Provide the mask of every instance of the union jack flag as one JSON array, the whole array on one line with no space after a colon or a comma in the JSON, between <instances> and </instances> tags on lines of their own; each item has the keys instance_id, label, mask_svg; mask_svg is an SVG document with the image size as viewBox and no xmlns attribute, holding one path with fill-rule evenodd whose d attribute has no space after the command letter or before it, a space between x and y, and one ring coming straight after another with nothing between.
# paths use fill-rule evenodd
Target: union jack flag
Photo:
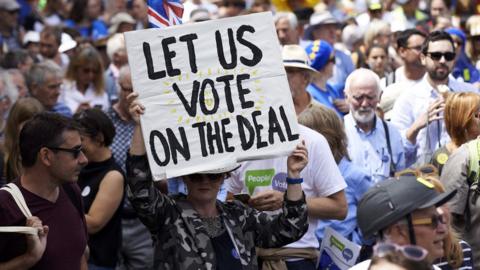
<instances>
[{"instance_id":1,"label":"union jack flag","mask_svg":"<svg viewBox=\"0 0 480 270\"><path fill-rule=\"evenodd\" d=\"M148 0L147 4L148 6L148 17L149 23L151 28L162 28L167 27L173 25L177 25L182 23L181 19L183 14L183 6L180 0Z\"/></svg>"}]
</instances>

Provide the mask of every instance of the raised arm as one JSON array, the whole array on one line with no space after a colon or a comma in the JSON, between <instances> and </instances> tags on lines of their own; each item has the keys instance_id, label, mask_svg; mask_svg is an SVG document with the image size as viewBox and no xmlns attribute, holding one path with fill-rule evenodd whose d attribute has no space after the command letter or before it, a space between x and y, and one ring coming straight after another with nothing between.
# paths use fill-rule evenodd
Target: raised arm
<instances>
[{"instance_id":1,"label":"raised arm","mask_svg":"<svg viewBox=\"0 0 480 270\"><path fill-rule=\"evenodd\" d=\"M305 197L302 190L300 173L308 162L308 153L303 140L292 153L287 160L288 171L287 186L287 190L285 194L285 199L283 203L282 212L278 215L272 215L249 208L250 221L250 225L254 227L256 235L255 241L257 246L265 248L276 247L280 247L300 239L308 229L307 212Z\"/></svg>"},{"instance_id":2,"label":"raised arm","mask_svg":"<svg viewBox=\"0 0 480 270\"><path fill-rule=\"evenodd\" d=\"M143 224L155 235L163 224L164 220L176 214L173 210L173 204L171 200L168 196L162 194L159 190L154 187L148 162L140 125L140 115L144 113L145 109L137 100L138 94L133 92L126 98L130 104L129 109L130 113L136 124L134 131L126 164L128 190L127 195Z\"/></svg>"}]
</instances>

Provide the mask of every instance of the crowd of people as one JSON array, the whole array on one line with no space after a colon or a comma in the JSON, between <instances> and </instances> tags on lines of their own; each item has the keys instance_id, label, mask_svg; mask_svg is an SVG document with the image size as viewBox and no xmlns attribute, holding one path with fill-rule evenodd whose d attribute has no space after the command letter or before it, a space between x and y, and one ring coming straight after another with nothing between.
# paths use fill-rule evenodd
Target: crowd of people
<instances>
[{"instance_id":1,"label":"crowd of people","mask_svg":"<svg viewBox=\"0 0 480 270\"><path fill-rule=\"evenodd\" d=\"M274 47L278 43L298 123L299 143L290 156L248 161L222 170L205 171L157 182L153 182L141 131L140 118L146 111L133 86L123 32L148 29L147 0L0 0L0 186L5 186L0 191L0 269L286 269L337 269L330 265L319 264L319 249L328 227L362 248L354 269L480 269L480 139L480 6L476 1L424 0L184 0L182 21L186 24L262 12L271 12L278 39L269 41ZM249 176L257 176L268 181L256 184ZM9 232L9 228L21 228L25 234Z\"/></svg>"}]
</instances>

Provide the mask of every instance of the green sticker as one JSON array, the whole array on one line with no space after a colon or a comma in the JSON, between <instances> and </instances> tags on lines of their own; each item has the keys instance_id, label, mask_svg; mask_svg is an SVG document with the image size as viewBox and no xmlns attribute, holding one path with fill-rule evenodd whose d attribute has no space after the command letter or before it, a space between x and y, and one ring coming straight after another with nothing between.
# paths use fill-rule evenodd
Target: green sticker
<instances>
[{"instance_id":1,"label":"green sticker","mask_svg":"<svg viewBox=\"0 0 480 270\"><path fill-rule=\"evenodd\" d=\"M345 246L342 242L333 236L331 236L330 239L330 246L334 246L338 248L341 251L343 251L345 247Z\"/></svg>"},{"instance_id":2,"label":"green sticker","mask_svg":"<svg viewBox=\"0 0 480 270\"><path fill-rule=\"evenodd\" d=\"M252 195L256 187L261 186L271 186L272 180L273 177L275 173L275 169L268 169L266 170L254 170L246 171L245 176L245 182L248 189L249 194Z\"/></svg>"}]
</instances>

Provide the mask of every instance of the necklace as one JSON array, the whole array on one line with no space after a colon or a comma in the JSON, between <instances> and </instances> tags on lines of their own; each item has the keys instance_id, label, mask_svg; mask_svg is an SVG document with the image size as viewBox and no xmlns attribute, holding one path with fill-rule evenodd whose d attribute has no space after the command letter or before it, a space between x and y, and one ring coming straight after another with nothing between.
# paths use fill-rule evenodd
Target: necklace
<instances>
[{"instance_id":1,"label":"necklace","mask_svg":"<svg viewBox=\"0 0 480 270\"><path fill-rule=\"evenodd\" d=\"M220 216L217 216L213 217L204 217L199 219L201 219L208 236L211 238L217 237L222 234L224 233L225 229L224 225Z\"/></svg>"}]
</instances>

